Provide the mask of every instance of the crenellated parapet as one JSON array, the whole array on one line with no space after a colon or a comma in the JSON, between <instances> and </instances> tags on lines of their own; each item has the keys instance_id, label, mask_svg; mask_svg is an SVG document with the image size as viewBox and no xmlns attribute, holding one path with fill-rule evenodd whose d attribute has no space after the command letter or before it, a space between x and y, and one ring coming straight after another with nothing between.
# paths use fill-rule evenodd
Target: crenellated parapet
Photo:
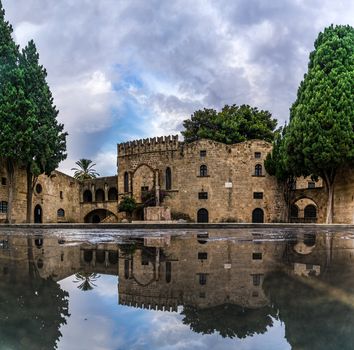
<instances>
[{"instance_id":1,"label":"crenellated parapet","mask_svg":"<svg viewBox=\"0 0 354 350\"><path fill-rule=\"evenodd\" d=\"M178 305L178 301L175 299L156 297L152 297L138 296L124 293L120 292L119 295L119 305L123 305L137 308L153 310L157 310L171 312L177 312Z\"/></svg>"},{"instance_id":2,"label":"crenellated parapet","mask_svg":"<svg viewBox=\"0 0 354 350\"><path fill-rule=\"evenodd\" d=\"M118 157L123 157L129 155L157 152L166 151L173 151L178 150L181 143L178 139L178 135L169 135L171 136L166 136L150 138L136 140L118 144L117 146L118 150Z\"/></svg>"}]
</instances>

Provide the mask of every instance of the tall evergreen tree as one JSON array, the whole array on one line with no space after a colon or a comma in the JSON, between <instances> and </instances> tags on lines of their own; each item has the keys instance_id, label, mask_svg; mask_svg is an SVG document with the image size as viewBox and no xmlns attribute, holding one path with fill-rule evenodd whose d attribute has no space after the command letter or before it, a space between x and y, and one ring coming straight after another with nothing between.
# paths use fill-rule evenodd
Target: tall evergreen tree
<instances>
[{"instance_id":1,"label":"tall evergreen tree","mask_svg":"<svg viewBox=\"0 0 354 350\"><path fill-rule=\"evenodd\" d=\"M20 56L20 68L22 69L24 78L24 91L26 99L30 102L32 109L31 120L25 124L27 128L25 132L29 135L29 142L24 143L21 158L21 162L26 166L27 180L27 222L31 222L32 212L32 199L33 191L38 175L44 173L48 175L57 167L60 162L66 158L66 139L67 133L63 132L64 125L59 123L57 119L58 111L54 104L51 92L46 80L47 74L46 70L39 62L39 56L34 42L32 39L23 50Z\"/></svg>"},{"instance_id":2,"label":"tall evergreen tree","mask_svg":"<svg viewBox=\"0 0 354 350\"><path fill-rule=\"evenodd\" d=\"M18 47L15 43L12 37L12 26L5 19L5 13L0 0L0 158L6 165L8 180L8 202L7 221L11 223L12 206L14 187L14 173L22 150L20 146L23 140L29 136L22 132L26 126L23 120L31 116L33 110L30 102L25 99L23 88L23 73L18 64L18 58L19 54Z\"/></svg>"},{"instance_id":3,"label":"tall evergreen tree","mask_svg":"<svg viewBox=\"0 0 354 350\"><path fill-rule=\"evenodd\" d=\"M287 168L292 170L294 174L321 176L326 185L328 196L326 222L332 224L333 216L333 207L334 185L336 174L338 169L351 163L354 157L354 98L354 29L349 26L330 26L320 33L315 43L315 49L310 55L308 70L298 90L297 98L291 109L290 122L285 138L286 162Z\"/></svg>"}]
</instances>

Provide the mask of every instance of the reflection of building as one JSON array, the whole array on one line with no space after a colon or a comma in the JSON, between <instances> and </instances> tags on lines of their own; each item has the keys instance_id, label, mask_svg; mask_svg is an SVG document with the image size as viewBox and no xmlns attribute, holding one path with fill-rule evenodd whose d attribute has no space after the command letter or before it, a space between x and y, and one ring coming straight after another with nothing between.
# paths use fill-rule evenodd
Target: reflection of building
<instances>
[{"instance_id":1,"label":"reflection of building","mask_svg":"<svg viewBox=\"0 0 354 350\"><path fill-rule=\"evenodd\" d=\"M234 304L249 308L258 308L266 305L268 301L263 292L262 285L265 275L277 268L282 259L284 248L284 243L264 242L258 239L252 239L252 235L248 236L246 241L236 242L231 239L219 239L221 235L210 232L208 239L198 238L196 234L185 237L172 237L170 244L163 246L159 240L154 247L153 242L142 242L136 241L129 245L120 246L119 282L119 303L148 308L167 309L175 309L179 305L195 306L199 308L208 308L225 304Z\"/></svg>"}]
</instances>

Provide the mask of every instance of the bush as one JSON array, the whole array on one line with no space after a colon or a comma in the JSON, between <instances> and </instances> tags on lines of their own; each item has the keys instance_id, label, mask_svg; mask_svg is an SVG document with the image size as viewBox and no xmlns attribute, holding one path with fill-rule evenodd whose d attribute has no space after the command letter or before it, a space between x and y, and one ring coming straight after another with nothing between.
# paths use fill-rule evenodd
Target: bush
<instances>
[{"instance_id":1,"label":"bush","mask_svg":"<svg viewBox=\"0 0 354 350\"><path fill-rule=\"evenodd\" d=\"M127 196L122 199L123 200L119 203L118 210L120 212L126 212L131 215L133 211L137 208L137 205L135 199Z\"/></svg>"},{"instance_id":2,"label":"bush","mask_svg":"<svg viewBox=\"0 0 354 350\"><path fill-rule=\"evenodd\" d=\"M179 219L186 220L188 222L192 222L192 221L191 217L187 214L186 213L173 211L172 213L171 211L171 219L174 220L181 220Z\"/></svg>"}]
</instances>

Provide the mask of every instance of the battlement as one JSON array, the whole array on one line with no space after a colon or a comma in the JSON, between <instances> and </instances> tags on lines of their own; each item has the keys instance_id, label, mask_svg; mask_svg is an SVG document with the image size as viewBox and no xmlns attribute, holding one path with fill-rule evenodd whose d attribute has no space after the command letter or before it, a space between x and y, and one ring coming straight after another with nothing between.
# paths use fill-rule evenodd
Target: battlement
<instances>
[{"instance_id":1,"label":"battlement","mask_svg":"<svg viewBox=\"0 0 354 350\"><path fill-rule=\"evenodd\" d=\"M152 310L157 310L171 312L177 312L178 304L177 300L173 300L166 298L139 297L131 295L119 293L119 299L118 301L119 305L123 305L131 307Z\"/></svg>"},{"instance_id":2,"label":"battlement","mask_svg":"<svg viewBox=\"0 0 354 350\"><path fill-rule=\"evenodd\" d=\"M178 135L173 135L171 136L166 136L142 139L121 143L117 145L118 153L118 157L137 154L149 153L154 152L167 151L178 150L180 143L178 140Z\"/></svg>"}]
</instances>

